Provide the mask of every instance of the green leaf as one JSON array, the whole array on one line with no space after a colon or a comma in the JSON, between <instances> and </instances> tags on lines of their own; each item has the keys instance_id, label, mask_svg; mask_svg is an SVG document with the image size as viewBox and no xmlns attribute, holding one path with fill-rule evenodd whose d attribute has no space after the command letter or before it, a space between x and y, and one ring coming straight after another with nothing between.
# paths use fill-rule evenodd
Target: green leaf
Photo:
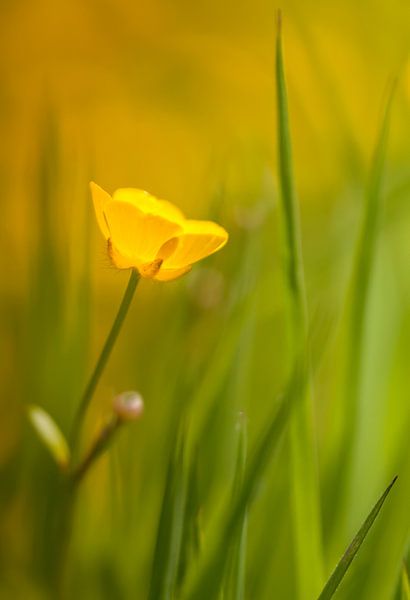
<instances>
[{"instance_id":1,"label":"green leaf","mask_svg":"<svg viewBox=\"0 0 410 600\"><path fill-rule=\"evenodd\" d=\"M342 514L348 514L346 507L350 502L358 484L357 478L361 476L355 468L356 461L355 452L358 434L359 412L361 404L361 388L366 350L366 324L368 312L370 288L376 258L378 234L380 227L382 207L382 186L386 155L391 110L396 84L394 83L390 90L384 109L372 161L365 197L362 215L362 220L357 242L347 303L347 313L343 395L343 413L347 417L342 425L341 456L339 467L338 486L334 489L336 500L340 506L335 509L336 518L340 519Z\"/></svg>"},{"instance_id":2,"label":"green leaf","mask_svg":"<svg viewBox=\"0 0 410 600\"><path fill-rule=\"evenodd\" d=\"M276 74L278 150L278 166L280 197L283 214L284 238L283 251L285 259L287 281L294 321L302 327L296 333L303 337L306 333L306 311L305 292L299 219L298 203L293 172L293 165L287 94L282 45L281 22L281 14L279 11L276 45Z\"/></svg>"},{"instance_id":3,"label":"green leaf","mask_svg":"<svg viewBox=\"0 0 410 600\"><path fill-rule=\"evenodd\" d=\"M290 451L294 536L298 587L301 598L309 599L317 593L323 582L323 563L320 516L319 488L313 427L312 395L307 388L305 397L293 415L290 430ZM282 252L284 256L286 282L288 294L288 311L290 342L290 369L292 369L300 354L307 351L307 314L298 203L294 178L287 95L281 34L281 14L279 11L276 45L276 71L278 151L278 162L279 182L283 227Z\"/></svg>"},{"instance_id":4,"label":"green leaf","mask_svg":"<svg viewBox=\"0 0 410 600\"><path fill-rule=\"evenodd\" d=\"M251 457L240 489L233 500L230 494L226 500L222 514L214 525L208 546L204 550L197 564L193 566L182 596L185 600L208 600L212 598L217 598L222 584L228 558L227 547L234 540L243 524L248 507L257 486L271 457L278 446L288 421L293 406L299 401L305 392L306 382L306 370L298 365L291 377L279 407L276 411L265 432L261 434L260 439Z\"/></svg>"},{"instance_id":5,"label":"green leaf","mask_svg":"<svg viewBox=\"0 0 410 600\"><path fill-rule=\"evenodd\" d=\"M250 236L245 247L245 251L242 257L242 268L237 277L232 304L229 311L224 328L206 369L199 382L195 382L195 388L193 392L193 396L190 400L191 407L190 426L188 433L188 447L195 447L206 431L210 419L222 389L228 378L243 332L244 326L255 313L255 300L260 292L256 282L257 272L255 265L260 265L260 241L257 236Z\"/></svg>"},{"instance_id":6,"label":"green leaf","mask_svg":"<svg viewBox=\"0 0 410 600\"><path fill-rule=\"evenodd\" d=\"M183 531L181 545L181 554L179 559L177 589L180 590L184 583L186 574L192 562L197 559L200 551L201 542L200 537L200 513L201 507L198 486L198 462L197 451L194 451L190 463L187 486L186 502L183 523Z\"/></svg>"},{"instance_id":7,"label":"green leaf","mask_svg":"<svg viewBox=\"0 0 410 600\"><path fill-rule=\"evenodd\" d=\"M386 104L378 138L374 153L366 195L361 227L356 252L353 274L349 329L347 380L349 405L353 412L357 403L357 399L362 362L365 319L370 282L374 264L381 209L382 191L382 180L385 162L391 107L395 89L395 84L391 90Z\"/></svg>"},{"instance_id":8,"label":"green leaf","mask_svg":"<svg viewBox=\"0 0 410 600\"><path fill-rule=\"evenodd\" d=\"M149 600L160 600L172 598L178 582L178 574L180 561L186 500L186 491L187 487L184 442L182 436L176 438L174 450L169 463L164 492L156 540L151 577L149 596Z\"/></svg>"},{"instance_id":9,"label":"green leaf","mask_svg":"<svg viewBox=\"0 0 410 600\"><path fill-rule=\"evenodd\" d=\"M245 511L242 516L241 522L238 526L238 530L232 543L226 571L224 591L223 596L225 600L244 600L245 596L245 581L247 526L247 511ZM246 462L247 446L246 418L244 414L240 414L238 426L239 430L239 434L235 475L232 494L232 502L234 502L237 494L239 494L244 480Z\"/></svg>"},{"instance_id":10,"label":"green leaf","mask_svg":"<svg viewBox=\"0 0 410 600\"><path fill-rule=\"evenodd\" d=\"M333 597L333 596L364 540L368 532L373 524L397 478L395 477L375 505L351 543L348 547L335 569L318 598L318 600L328 600Z\"/></svg>"},{"instance_id":11,"label":"green leaf","mask_svg":"<svg viewBox=\"0 0 410 600\"><path fill-rule=\"evenodd\" d=\"M409 576L406 564L404 561L403 564L401 572L401 599L404 600L410 600L410 585Z\"/></svg>"},{"instance_id":12,"label":"green leaf","mask_svg":"<svg viewBox=\"0 0 410 600\"><path fill-rule=\"evenodd\" d=\"M57 425L50 415L40 407L36 405L29 405L27 408L27 414L30 421L40 439L49 451L61 469L66 469L70 461L70 451L66 439Z\"/></svg>"}]
</instances>

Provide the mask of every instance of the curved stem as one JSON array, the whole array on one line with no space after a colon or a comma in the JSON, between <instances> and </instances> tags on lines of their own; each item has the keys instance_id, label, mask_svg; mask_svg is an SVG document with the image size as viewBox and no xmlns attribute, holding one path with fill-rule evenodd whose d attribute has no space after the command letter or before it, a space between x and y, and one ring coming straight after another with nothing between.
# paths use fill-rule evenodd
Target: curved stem
<instances>
[{"instance_id":1,"label":"curved stem","mask_svg":"<svg viewBox=\"0 0 410 600\"><path fill-rule=\"evenodd\" d=\"M129 281L117 314L101 353L87 386L76 413L74 420L71 438L72 447L75 447L79 436L86 412L103 371L105 367L126 316L135 292L140 276L136 270L132 269Z\"/></svg>"},{"instance_id":2,"label":"curved stem","mask_svg":"<svg viewBox=\"0 0 410 600\"><path fill-rule=\"evenodd\" d=\"M73 489L77 488L82 480L96 460L101 456L108 447L115 433L123 423L123 422L118 416L114 414L102 429L83 459L71 475L71 484Z\"/></svg>"}]
</instances>

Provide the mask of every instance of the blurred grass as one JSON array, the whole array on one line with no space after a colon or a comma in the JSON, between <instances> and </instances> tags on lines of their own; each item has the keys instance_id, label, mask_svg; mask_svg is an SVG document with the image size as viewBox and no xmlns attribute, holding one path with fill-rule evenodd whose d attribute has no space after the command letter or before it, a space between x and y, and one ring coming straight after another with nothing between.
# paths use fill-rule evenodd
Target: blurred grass
<instances>
[{"instance_id":1,"label":"blurred grass","mask_svg":"<svg viewBox=\"0 0 410 600\"><path fill-rule=\"evenodd\" d=\"M378 233L381 228L382 210L382 188L386 159L391 108L396 85L396 81L391 87L382 116L379 134L375 147L363 204L362 219L352 269L351 285L348 296L345 350L346 355L345 362L344 403L346 416L345 423L346 430L343 435L343 452L340 459L345 463L340 466L340 472L345 474L345 479L340 478L339 491L335 490L342 500L342 513L348 516L349 512L344 502L355 504L355 491L357 487L357 480L361 478L360 472L357 467L360 463L357 453L357 429L360 425L360 411L363 370L366 348L366 330L369 301L369 292L372 281L377 248ZM377 426L376 416L374 420Z\"/></svg>"},{"instance_id":2,"label":"blurred grass","mask_svg":"<svg viewBox=\"0 0 410 600\"><path fill-rule=\"evenodd\" d=\"M217 576L229 598L299 598L301 561L314 579L318 560L304 532L296 531L306 548L298 558L290 485L288 444L275 442L276 452L265 446L262 470L253 469L256 448L262 448L277 399L285 388L289 369L287 316L290 305L282 269L283 238L276 235L282 210L273 181L277 179L274 66L275 8L265 0L252 3L129 2L125 0L83 3L9 0L0 7L0 125L0 183L2 187L2 284L0 294L0 376L0 598L46 598L55 559L55 525L58 514L60 479L55 466L24 420L24 404L35 403L47 410L67 434L80 397L126 285L126 275L111 269L91 211L87 182L94 179L110 190L132 184L175 202L191 217L216 219L231 232L227 248L194 269L188 276L170 285L142 284L94 398L84 434L87 440L95 433L115 393L134 388L143 393L146 409L143 419L125 430L91 473L79 496L67 571L68 597L138 598L180 595L193 580L199 581L216 536L220 540ZM359 330L351 325L348 345L343 310L360 229L364 192L384 87L408 52L409 6L396 0L302 4L287 0L284 5L287 82L303 251L313 383L312 443L317 447L321 523L308 522L313 531L322 528L324 569L329 574L388 478L398 472L400 480L338 590L337 598L390 599L404 594L409 533L408 358L410 352L409 195L408 155L410 96L408 63L398 84L391 117L387 160L383 168L383 187L375 186L368 197L382 194L385 212L379 221L370 270L355 276L367 290L360 318L366 322L366 339L359 346ZM347 399L341 385L346 353L362 383ZM215 520L224 506L235 527L233 550L223 536L228 522L215 529ZM238 417L246 423L248 452L243 473ZM306 469L294 481L299 488L301 510L309 511L303 481L312 475ZM349 431L356 432L350 468L346 466L352 439ZM233 491L242 475L245 493ZM338 504L340 489L349 501Z\"/></svg>"},{"instance_id":3,"label":"blurred grass","mask_svg":"<svg viewBox=\"0 0 410 600\"><path fill-rule=\"evenodd\" d=\"M296 409L290 427L290 466L292 494L296 562L298 575L299 598L313 598L321 588L323 577L322 537L316 452L313 427L312 400L312 388L308 389L303 400ZM289 346L290 365L293 370L302 352L310 361L307 334L308 320L302 254L302 245L299 220L299 211L293 172L291 140L282 44L282 14L278 12L278 26L276 50L277 121L278 137L278 174L284 235L283 247L285 280L288 292Z\"/></svg>"},{"instance_id":4,"label":"blurred grass","mask_svg":"<svg viewBox=\"0 0 410 600\"><path fill-rule=\"evenodd\" d=\"M397 478L396 476L384 492L371 511L356 535L343 555L319 596L318 600L328 600L333 597L337 590L337 589L355 557L380 511L389 493Z\"/></svg>"}]
</instances>

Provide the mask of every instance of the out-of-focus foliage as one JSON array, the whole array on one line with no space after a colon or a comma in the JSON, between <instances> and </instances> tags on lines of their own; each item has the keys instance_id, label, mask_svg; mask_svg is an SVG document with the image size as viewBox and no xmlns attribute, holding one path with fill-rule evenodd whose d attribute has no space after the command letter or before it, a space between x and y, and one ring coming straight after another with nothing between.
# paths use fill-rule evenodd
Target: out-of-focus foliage
<instances>
[{"instance_id":1,"label":"out-of-focus foliage","mask_svg":"<svg viewBox=\"0 0 410 600\"><path fill-rule=\"evenodd\" d=\"M143 394L145 411L139 422L127 425L82 485L73 525L67 576L69 595L87 598L145 598L154 589L182 590L199 553L212 546L215 518L236 485L244 419L251 458L287 380L289 347L277 165L275 71L275 6L270 2L132 0L3 0L0 7L0 123L1 249L0 328L0 598L44 598L53 576L61 483L57 468L26 422L26 404L39 405L50 414L67 437L82 392L112 322L126 283L126 275L113 269L94 221L87 183L94 179L109 191L126 186L140 187L177 204L189 217L217 220L231 233L228 247L174 283L142 282L91 407L83 442L87 448L116 395L132 388ZM410 351L409 193L410 73L408 58L410 8L405 1L286 2L282 6L293 161L299 204L311 348L314 437L319 484L325 576L329 574L388 481L398 473L398 483L337 594L339 598L390 599L403 586L410 521L408 358ZM243 579L223 582L228 594L245 584L245 598L297 598L295 540L291 509L290 452L286 436L258 485L236 541L247 547L229 555L227 573L244 568ZM346 359L353 266L374 148L390 83L399 74L393 105L380 194L381 206L365 312L361 362L353 412L347 400ZM167 581L155 580L157 532L174 551L165 557Z\"/></svg>"}]
</instances>

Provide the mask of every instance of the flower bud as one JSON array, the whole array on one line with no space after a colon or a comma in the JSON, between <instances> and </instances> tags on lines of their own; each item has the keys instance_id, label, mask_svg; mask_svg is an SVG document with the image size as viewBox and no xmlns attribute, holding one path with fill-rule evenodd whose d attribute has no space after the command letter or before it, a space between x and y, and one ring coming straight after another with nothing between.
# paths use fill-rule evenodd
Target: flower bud
<instances>
[{"instance_id":1,"label":"flower bud","mask_svg":"<svg viewBox=\"0 0 410 600\"><path fill-rule=\"evenodd\" d=\"M114 400L113 407L114 413L123 421L130 421L138 419L142 415L144 408L143 400L140 394L134 391L126 391L116 396Z\"/></svg>"},{"instance_id":2,"label":"flower bud","mask_svg":"<svg viewBox=\"0 0 410 600\"><path fill-rule=\"evenodd\" d=\"M27 408L27 414L30 421L41 441L49 451L61 469L66 469L70 461L70 451L66 440L63 434L51 416L43 409L39 406L30 404Z\"/></svg>"}]
</instances>

